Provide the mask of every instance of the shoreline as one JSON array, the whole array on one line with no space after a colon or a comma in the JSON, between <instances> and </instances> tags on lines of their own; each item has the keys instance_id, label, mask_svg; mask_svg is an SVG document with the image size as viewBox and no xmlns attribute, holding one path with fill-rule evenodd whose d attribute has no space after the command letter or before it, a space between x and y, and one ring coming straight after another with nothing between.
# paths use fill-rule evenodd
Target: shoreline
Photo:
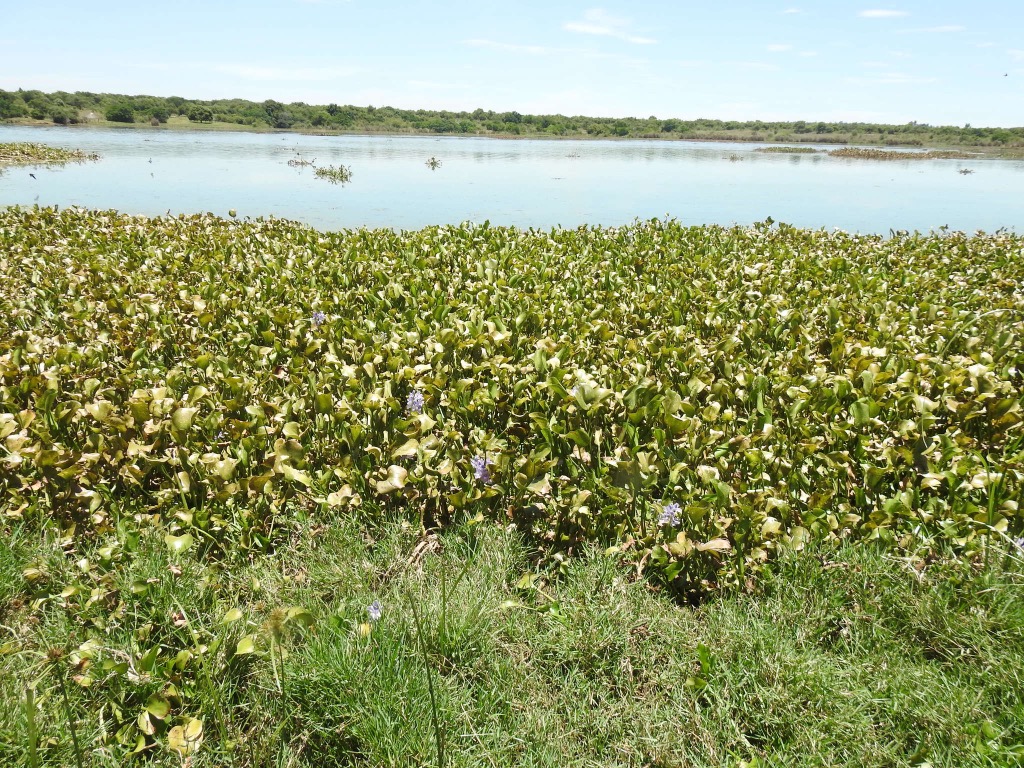
<instances>
[{"instance_id":1,"label":"shoreline","mask_svg":"<svg viewBox=\"0 0 1024 768\"><path fill-rule=\"evenodd\" d=\"M752 144L809 147L867 147L891 150L920 150L939 149L969 151L988 156L1011 157L1024 157L1024 147L1012 147L934 143L890 143L843 141L805 141L789 138L753 138L741 136L679 137L658 137L642 136L632 137L577 135L568 136L489 133L446 134L390 131L324 131L320 130L263 128L233 123L179 123L156 126L144 123L123 124L100 120L69 125L62 125L22 118L0 121L0 128L7 126L23 128L56 129L74 131L86 128L108 130L171 132L246 133L263 134L300 135L323 137L368 137L456 139L491 139L533 141L638 142Z\"/></svg>"}]
</instances>

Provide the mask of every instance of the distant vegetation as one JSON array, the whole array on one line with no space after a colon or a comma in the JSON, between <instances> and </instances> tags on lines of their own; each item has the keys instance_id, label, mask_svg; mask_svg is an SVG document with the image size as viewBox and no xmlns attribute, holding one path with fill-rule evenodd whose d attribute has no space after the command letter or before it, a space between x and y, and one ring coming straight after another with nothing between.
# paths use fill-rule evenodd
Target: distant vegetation
<instances>
[{"instance_id":1,"label":"distant vegetation","mask_svg":"<svg viewBox=\"0 0 1024 768\"><path fill-rule=\"evenodd\" d=\"M967 146L1024 147L1024 128L982 128L928 125L914 122L903 125L807 121L783 122L661 119L654 116L643 118L607 118L555 115L524 115L514 111L501 112L479 109L467 113L438 110L407 110L375 106L287 104L272 100L255 102L239 99L204 101L177 97L131 96L82 92L56 92L48 94L37 90L0 91L0 120L29 120L60 124L92 122L187 125L210 124L268 130L290 129L322 132L575 137L604 137L875 144L901 146L950 145Z\"/></svg>"},{"instance_id":2,"label":"distant vegetation","mask_svg":"<svg viewBox=\"0 0 1024 768\"><path fill-rule=\"evenodd\" d=\"M975 159L978 154L946 150L942 151L912 152L898 151L888 151L864 148L842 148L828 152L830 155L838 157L862 159L893 160L920 160L943 159Z\"/></svg>"},{"instance_id":3,"label":"distant vegetation","mask_svg":"<svg viewBox=\"0 0 1024 768\"><path fill-rule=\"evenodd\" d=\"M761 147L754 150L755 152L768 153L791 154L813 154L820 151L811 147L776 146L770 146L768 147Z\"/></svg>"}]
</instances>

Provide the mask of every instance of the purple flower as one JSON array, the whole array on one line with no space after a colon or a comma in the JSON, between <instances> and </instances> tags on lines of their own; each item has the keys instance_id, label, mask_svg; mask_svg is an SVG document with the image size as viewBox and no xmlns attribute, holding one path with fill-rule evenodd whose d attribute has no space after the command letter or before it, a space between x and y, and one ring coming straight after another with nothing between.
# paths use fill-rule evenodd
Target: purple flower
<instances>
[{"instance_id":1,"label":"purple flower","mask_svg":"<svg viewBox=\"0 0 1024 768\"><path fill-rule=\"evenodd\" d=\"M1024 537L1017 537L1013 542L1016 547L1024 553Z\"/></svg>"},{"instance_id":2,"label":"purple flower","mask_svg":"<svg viewBox=\"0 0 1024 768\"><path fill-rule=\"evenodd\" d=\"M673 502L664 506L661 514L659 517L659 524L670 526L679 526L681 508L678 503Z\"/></svg>"},{"instance_id":3,"label":"purple flower","mask_svg":"<svg viewBox=\"0 0 1024 768\"><path fill-rule=\"evenodd\" d=\"M367 610L370 622L374 622L380 620L382 613L382 608L379 601L375 600L372 604L368 606Z\"/></svg>"},{"instance_id":4,"label":"purple flower","mask_svg":"<svg viewBox=\"0 0 1024 768\"><path fill-rule=\"evenodd\" d=\"M423 411L424 403L424 397L421 391L414 389L407 395L406 408L409 413L418 414Z\"/></svg>"},{"instance_id":5,"label":"purple flower","mask_svg":"<svg viewBox=\"0 0 1024 768\"><path fill-rule=\"evenodd\" d=\"M493 465L493 461L483 456L475 456L470 461L476 479L480 480L486 484L491 482L491 474L488 465Z\"/></svg>"},{"instance_id":6,"label":"purple flower","mask_svg":"<svg viewBox=\"0 0 1024 768\"><path fill-rule=\"evenodd\" d=\"M324 312L318 310L313 313L311 320L314 328L318 327L326 321L327 317Z\"/></svg>"}]
</instances>

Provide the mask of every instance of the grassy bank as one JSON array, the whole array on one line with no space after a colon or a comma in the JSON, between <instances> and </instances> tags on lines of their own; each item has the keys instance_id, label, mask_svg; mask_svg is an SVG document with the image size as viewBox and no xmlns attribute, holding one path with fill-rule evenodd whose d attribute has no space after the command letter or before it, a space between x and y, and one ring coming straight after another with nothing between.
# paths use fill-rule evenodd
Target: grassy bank
<instances>
[{"instance_id":1,"label":"grassy bank","mask_svg":"<svg viewBox=\"0 0 1024 768\"><path fill-rule=\"evenodd\" d=\"M89 570L75 564L56 532L46 535L7 523L0 551L4 635L0 665L0 763L30 766L25 699L27 686L35 689L35 729L40 765L75 765L75 750L68 724L73 721L86 766L122 766L134 750L148 765L179 766L188 752L193 766L434 765L440 731L445 765L457 766L1011 765L1024 757L1024 608L1021 564L997 553L979 567L939 558L920 569L871 547L812 549L782 561L748 594L727 594L696 608L681 608L605 554L574 558L561 573L521 585L535 567L520 536L486 522L425 539L401 523L318 516L316 520L287 523L289 539L271 556L219 566L191 549L174 553L154 530L109 553L90 545L75 547ZM371 623L366 608L378 600L382 617ZM171 734L194 725L192 742ZM26 584L23 572L47 574Z\"/></svg>"},{"instance_id":2,"label":"grassy bank","mask_svg":"<svg viewBox=\"0 0 1024 768\"><path fill-rule=\"evenodd\" d=\"M1012 233L861 236L761 224L751 228L685 227L671 221L550 232L481 226L326 233L280 220L234 221L206 215L146 219L107 212L4 209L0 223L0 571L1 757L15 763L119 765L134 751L162 764L415 765L430 761L472 765L895 764L1006 765L1021 744L1021 518L1024 241Z\"/></svg>"}]
</instances>

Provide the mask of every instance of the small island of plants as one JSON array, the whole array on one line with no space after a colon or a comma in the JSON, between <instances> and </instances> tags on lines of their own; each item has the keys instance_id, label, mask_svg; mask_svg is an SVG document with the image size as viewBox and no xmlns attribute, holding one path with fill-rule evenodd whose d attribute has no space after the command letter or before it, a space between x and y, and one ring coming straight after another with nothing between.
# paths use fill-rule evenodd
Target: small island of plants
<instances>
[{"instance_id":1,"label":"small island of plants","mask_svg":"<svg viewBox=\"0 0 1024 768\"><path fill-rule=\"evenodd\" d=\"M844 147L827 152L831 156L845 158L877 160L924 160L947 159L977 159L980 154L953 150L900 151L855 147Z\"/></svg>"},{"instance_id":2,"label":"small island of plants","mask_svg":"<svg viewBox=\"0 0 1024 768\"><path fill-rule=\"evenodd\" d=\"M334 184L345 184L352 180L352 172L350 167L342 165L335 166L329 165L316 168L314 172L316 177L326 180Z\"/></svg>"},{"instance_id":3,"label":"small island of plants","mask_svg":"<svg viewBox=\"0 0 1024 768\"><path fill-rule=\"evenodd\" d=\"M759 147L754 150L755 152L766 153L791 154L816 154L820 151L812 147L780 146L768 146L766 147Z\"/></svg>"},{"instance_id":4,"label":"small island of plants","mask_svg":"<svg viewBox=\"0 0 1024 768\"><path fill-rule=\"evenodd\" d=\"M48 165L99 160L99 154L85 152L80 150L55 147L37 143L21 142L0 143L0 166L7 165Z\"/></svg>"}]
</instances>

